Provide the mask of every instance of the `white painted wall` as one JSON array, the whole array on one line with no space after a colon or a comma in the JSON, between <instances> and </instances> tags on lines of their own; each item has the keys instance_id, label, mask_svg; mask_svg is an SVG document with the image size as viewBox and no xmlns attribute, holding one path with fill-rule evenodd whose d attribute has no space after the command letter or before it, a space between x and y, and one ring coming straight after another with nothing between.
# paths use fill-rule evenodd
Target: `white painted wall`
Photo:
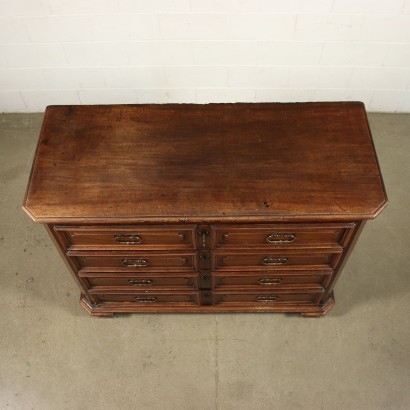
<instances>
[{"instance_id":1,"label":"white painted wall","mask_svg":"<svg viewBox=\"0 0 410 410\"><path fill-rule=\"evenodd\" d=\"M41 111L49 104L228 102L362 100L370 111L410 111L410 0L0 0L0 111L10 112Z\"/></svg>"}]
</instances>

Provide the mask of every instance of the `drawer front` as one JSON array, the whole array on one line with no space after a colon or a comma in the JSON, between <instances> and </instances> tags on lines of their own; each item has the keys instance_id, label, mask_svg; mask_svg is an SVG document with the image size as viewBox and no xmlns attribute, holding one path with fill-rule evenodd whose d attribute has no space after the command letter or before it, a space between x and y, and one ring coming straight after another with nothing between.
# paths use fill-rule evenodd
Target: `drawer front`
<instances>
[{"instance_id":1,"label":"drawer front","mask_svg":"<svg viewBox=\"0 0 410 410\"><path fill-rule=\"evenodd\" d=\"M298 271L288 272L279 271L272 274L272 272L236 272L221 274L215 271L212 276L213 286L215 289L222 288L231 288L238 287L266 289L273 289L285 286L298 287L316 286L326 287L331 275L332 270L327 271L320 271L307 274Z\"/></svg>"},{"instance_id":2,"label":"drawer front","mask_svg":"<svg viewBox=\"0 0 410 410\"><path fill-rule=\"evenodd\" d=\"M323 250L312 252L313 251L299 252L255 253L214 253L212 262L213 266L213 270L227 270L250 269L261 270L274 269L274 270L297 266L316 266L321 267L334 265L340 253L327 252L324 248Z\"/></svg>"},{"instance_id":3,"label":"drawer front","mask_svg":"<svg viewBox=\"0 0 410 410\"><path fill-rule=\"evenodd\" d=\"M339 247L345 245L345 239L355 224L316 224L312 225L302 224L283 225L229 226L230 225L212 227L213 231L213 242L216 248L231 248L245 247L276 248L281 247L285 248L328 247Z\"/></svg>"},{"instance_id":4,"label":"drawer front","mask_svg":"<svg viewBox=\"0 0 410 410\"><path fill-rule=\"evenodd\" d=\"M170 305L174 304L181 305L199 305L199 292L162 293L156 292L133 293L104 293L96 295L99 302L118 302L123 303L125 302L134 304L142 307L147 305L151 306L156 305L160 306L163 305Z\"/></svg>"},{"instance_id":5,"label":"drawer front","mask_svg":"<svg viewBox=\"0 0 410 410\"><path fill-rule=\"evenodd\" d=\"M147 249L151 250L160 249L180 250L185 249L194 249L195 245L195 226L191 225L187 226L157 226L135 225L133 226L115 226L111 227L107 226L75 226L71 227L67 226L55 226L54 230L58 232L66 248L71 250L92 249L111 249L115 250L128 249Z\"/></svg>"},{"instance_id":6,"label":"drawer front","mask_svg":"<svg viewBox=\"0 0 410 410\"><path fill-rule=\"evenodd\" d=\"M81 268L115 268L120 271L137 271L176 270L195 270L196 266L196 262L195 253L174 254L158 253L118 254L99 252L92 253L68 252L67 255L74 258Z\"/></svg>"},{"instance_id":7,"label":"drawer front","mask_svg":"<svg viewBox=\"0 0 410 410\"><path fill-rule=\"evenodd\" d=\"M91 274L79 274L79 276L85 280L90 289L90 293L97 291L101 291L97 288L126 288L129 290L135 291L139 289L150 290L148 289L167 288L196 289L198 288L198 283L197 276L179 276L161 275L163 276L147 275L122 276L119 272L119 276L112 274L107 274L99 276Z\"/></svg>"},{"instance_id":8,"label":"drawer front","mask_svg":"<svg viewBox=\"0 0 410 410\"><path fill-rule=\"evenodd\" d=\"M315 304L319 302L322 295L322 293L298 293L258 292L219 292L215 291L213 294L213 304L218 305L238 305L242 304L261 305L290 304Z\"/></svg>"}]
</instances>

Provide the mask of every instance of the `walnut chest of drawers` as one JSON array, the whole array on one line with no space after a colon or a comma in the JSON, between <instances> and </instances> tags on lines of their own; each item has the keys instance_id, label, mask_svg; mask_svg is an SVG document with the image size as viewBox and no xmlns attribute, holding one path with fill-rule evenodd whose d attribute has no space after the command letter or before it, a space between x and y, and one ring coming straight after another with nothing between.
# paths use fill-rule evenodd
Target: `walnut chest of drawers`
<instances>
[{"instance_id":1,"label":"walnut chest of drawers","mask_svg":"<svg viewBox=\"0 0 410 410\"><path fill-rule=\"evenodd\" d=\"M80 305L93 316L109 316L119 312L293 312L308 316L324 316L334 304L334 286L366 220L375 218L388 203L363 104L358 102L341 103L163 105L49 106L46 111L23 208L34 221L45 225L81 290Z\"/></svg>"}]
</instances>

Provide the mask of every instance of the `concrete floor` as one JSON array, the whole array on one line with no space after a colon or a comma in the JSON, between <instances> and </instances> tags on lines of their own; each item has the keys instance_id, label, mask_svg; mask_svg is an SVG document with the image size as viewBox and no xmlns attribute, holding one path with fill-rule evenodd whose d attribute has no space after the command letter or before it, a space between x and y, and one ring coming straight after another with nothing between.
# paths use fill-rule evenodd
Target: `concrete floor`
<instances>
[{"instance_id":1,"label":"concrete floor","mask_svg":"<svg viewBox=\"0 0 410 410\"><path fill-rule=\"evenodd\" d=\"M122 409L247 409L344 409L410 409L410 270L409 266L410 220L410 115L370 114L370 121L390 201L389 206L376 220L368 223L336 287L336 305L326 318L310 319L284 314L164 315L124 315L114 319L91 318L78 307L79 292L42 226L34 224L20 211L42 118L40 114L0 115L0 409Z\"/></svg>"}]
</instances>

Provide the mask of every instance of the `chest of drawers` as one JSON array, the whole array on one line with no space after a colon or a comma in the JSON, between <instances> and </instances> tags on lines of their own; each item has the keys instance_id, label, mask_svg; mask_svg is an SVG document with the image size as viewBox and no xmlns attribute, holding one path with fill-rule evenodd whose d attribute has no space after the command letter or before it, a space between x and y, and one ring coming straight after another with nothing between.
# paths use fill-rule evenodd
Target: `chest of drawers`
<instances>
[{"instance_id":1,"label":"chest of drawers","mask_svg":"<svg viewBox=\"0 0 410 410\"><path fill-rule=\"evenodd\" d=\"M334 286L366 220L375 218L387 204L387 200L363 104L351 103L163 105L49 106L46 111L23 208L34 221L45 225L81 290L80 303L85 310L94 316L109 316L115 313L148 312L294 312L306 316L324 316L334 304Z\"/></svg>"}]
</instances>

